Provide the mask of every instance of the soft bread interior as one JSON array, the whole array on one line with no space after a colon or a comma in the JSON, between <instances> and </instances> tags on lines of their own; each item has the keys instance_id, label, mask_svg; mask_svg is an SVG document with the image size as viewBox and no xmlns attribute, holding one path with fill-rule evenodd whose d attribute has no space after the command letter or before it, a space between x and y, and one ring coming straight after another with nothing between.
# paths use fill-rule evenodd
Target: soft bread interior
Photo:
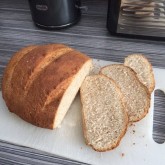
<instances>
[{"instance_id":1,"label":"soft bread interior","mask_svg":"<svg viewBox=\"0 0 165 165\"><path fill-rule=\"evenodd\" d=\"M119 143L126 130L128 121L127 115L124 109L124 105L122 101L122 94L119 89L113 81L106 77L102 75L96 75L92 76L88 76L83 83L80 90L81 97L83 108L82 107L83 118L84 134L86 139L86 143L91 146L97 151L104 151L112 149L116 147Z\"/></svg>"},{"instance_id":2,"label":"soft bread interior","mask_svg":"<svg viewBox=\"0 0 165 165\"><path fill-rule=\"evenodd\" d=\"M101 69L101 74L105 75L108 77L113 79L120 88L124 96L124 100L126 105L126 110L129 116L130 123L131 122L133 122L141 120L143 118L144 118L148 111L150 106L150 98L149 93L147 89L138 79L134 71L133 71L128 67L125 66L121 64L113 64L115 65L110 65L105 67Z\"/></svg>"},{"instance_id":3,"label":"soft bread interior","mask_svg":"<svg viewBox=\"0 0 165 165\"><path fill-rule=\"evenodd\" d=\"M136 72L139 79L148 89L150 92L151 94L154 89L155 85L154 75L153 73L152 66L148 60L143 55L137 54L132 54L134 55L130 55L126 58L125 59L124 65L125 65L131 68Z\"/></svg>"},{"instance_id":4,"label":"soft bread interior","mask_svg":"<svg viewBox=\"0 0 165 165\"><path fill-rule=\"evenodd\" d=\"M57 111L57 114L56 114L54 123L53 128L59 127L70 106L74 99L77 93L78 92L81 85L86 76L89 74L92 67L92 61L90 60L88 60L82 67L79 71L75 76L72 81L70 85L66 90L63 96Z\"/></svg>"}]
</instances>

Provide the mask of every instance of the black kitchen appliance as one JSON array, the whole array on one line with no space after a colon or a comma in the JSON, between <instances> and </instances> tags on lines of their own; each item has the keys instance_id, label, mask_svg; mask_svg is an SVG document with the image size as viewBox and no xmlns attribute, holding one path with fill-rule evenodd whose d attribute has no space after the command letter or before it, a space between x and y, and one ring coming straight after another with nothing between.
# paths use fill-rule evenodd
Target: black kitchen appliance
<instances>
[{"instance_id":1,"label":"black kitchen appliance","mask_svg":"<svg viewBox=\"0 0 165 165\"><path fill-rule=\"evenodd\" d=\"M114 35L119 35L132 37L136 38L155 39L165 40L165 0L109 0L108 8L107 27L111 34Z\"/></svg>"},{"instance_id":2,"label":"black kitchen appliance","mask_svg":"<svg viewBox=\"0 0 165 165\"><path fill-rule=\"evenodd\" d=\"M35 24L40 27L50 29L58 29L66 27L72 25L76 23L80 20L81 14L81 0L29 0L30 9L31 9L32 18Z\"/></svg>"}]
</instances>

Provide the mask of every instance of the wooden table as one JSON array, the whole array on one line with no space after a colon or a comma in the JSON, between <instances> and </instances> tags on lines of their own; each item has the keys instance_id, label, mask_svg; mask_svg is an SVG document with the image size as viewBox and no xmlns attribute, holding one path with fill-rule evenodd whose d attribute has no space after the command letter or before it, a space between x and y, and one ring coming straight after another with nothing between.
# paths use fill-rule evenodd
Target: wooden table
<instances>
[{"instance_id":1,"label":"wooden table","mask_svg":"<svg viewBox=\"0 0 165 165\"><path fill-rule=\"evenodd\" d=\"M87 12L82 14L81 21L76 25L66 29L55 31L50 31L38 29L33 23L31 17L28 2L27 0L7 0L3 1L1 0L0 3L0 77L2 77L3 71L12 54L22 47L28 45L35 44L58 43L62 43L66 44L83 52L94 58L113 61L118 62L123 62L124 56L125 58L128 54L137 53L141 53L146 55L154 67L165 68L165 42L145 40L129 39L126 38L112 37L109 33L106 28L106 22L107 8L108 0L82 0L83 4L89 7ZM11 144L7 142L0 141L0 164L21 164L19 165L26 164L44 165L53 164L81 164L83 163L72 161L32 149ZM159 100L163 98L163 96L160 92L156 92L155 98L157 105L155 109L154 128L154 136L158 142L162 140L165 136L165 114L162 109L165 109L165 105L159 103ZM160 106L162 111L163 112L159 112Z\"/></svg>"}]
</instances>

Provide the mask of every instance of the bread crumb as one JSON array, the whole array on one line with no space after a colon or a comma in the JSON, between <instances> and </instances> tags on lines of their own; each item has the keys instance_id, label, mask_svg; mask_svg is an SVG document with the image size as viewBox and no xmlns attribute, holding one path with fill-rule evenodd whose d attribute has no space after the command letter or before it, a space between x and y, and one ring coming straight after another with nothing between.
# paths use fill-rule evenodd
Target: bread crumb
<instances>
[{"instance_id":1,"label":"bread crumb","mask_svg":"<svg viewBox=\"0 0 165 165\"><path fill-rule=\"evenodd\" d=\"M134 126L134 124L132 123L130 123L130 126Z\"/></svg>"},{"instance_id":2,"label":"bread crumb","mask_svg":"<svg viewBox=\"0 0 165 165\"><path fill-rule=\"evenodd\" d=\"M133 130L133 135L135 132L135 130Z\"/></svg>"},{"instance_id":3,"label":"bread crumb","mask_svg":"<svg viewBox=\"0 0 165 165\"><path fill-rule=\"evenodd\" d=\"M120 155L123 157L126 155L123 153Z\"/></svg>"},{"instance_id":4,"label":"bread crumb","mask_svg":"<svg viewBox=\"0 0 165 165\"><path fill-rule=\"evenodd\" d=\"M132 144L135 145L135 143Z\"/></svg>"}]
</instances>

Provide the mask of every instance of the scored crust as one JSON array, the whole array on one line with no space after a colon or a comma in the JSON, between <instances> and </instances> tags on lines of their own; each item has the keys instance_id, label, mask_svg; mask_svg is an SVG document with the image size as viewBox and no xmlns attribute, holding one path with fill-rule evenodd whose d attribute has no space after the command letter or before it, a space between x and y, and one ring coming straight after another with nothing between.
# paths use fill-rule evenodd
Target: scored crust
<instances>
[{"instance_id":1,"label":"scored crust","mask_svg":"<svg viewBox=\"0 0 165 165\"><path fill-rule=\"evenodd\" d=\"M140 54L131 54L133 55L129 55L125 58L124 65L125 65L129 67L134 70L137 74L137 76L144 86L145 85L148 89L151 94L152 93L155 87L155 80L153 71L151 63L149 61L144 55ZM139 72L138 67L142 64L138 63L137 64L136 66L133 66L129 64L129 60L135 60L133 61L137 62L137 58L141 59L140 60L140 62L145 63L145 67L146 68L142 68L145 73L145 69L147 69L147 67L149 68L148 71L150 73L146 73L147 75L147 77L146 78L142 78L140 73ZM148 78L150 80L149 84L147 83L146 85L145 81L147 81L144 79Z\"/></svg>"},{"instance_id":2,"label":"scored crust","mask_svg":"<svg viewBox=\"0 0 165 165\"><path fill-rule=\"evenodd\" d=\"M125 106L125 104L123 100L123 95L120 89L114 81L114 80L104 75L100 75L102 74L96 76L99 76L100 76L108 78L111 82L116 88L116 92L119 92L121 97L120 98L121 103L123 107L123 109L122 110L125 116L125 127L123 131L121 133L116 144L111 145L101 149L95 148L95 146L91 144L90 143L88 139L86 134L87 132L85 117L84 118L85 114L85 113L82 109L82 122L83 132L85 140L86 145L91 146L95 151L100 152L105 152L113 149L117 147L120 143L126 132L128 127L129 121L127 113L124 108ZM82 105L82 107L84 103L83 98L84 97L80 97L80 98ZM82 88L83 84L80 89L80 95L82 95L82 90L83 86ZM97 75L93 75L95 76ZM82 108L83 110L83 107Z\"/></svg>"},{"instance_id":3,"label":"scored crust","mask_svg":"<svg viewBox=\"0 0 165 165\"><path fill-rule=\"evenodd\" d=\"M10 96L9 96L11 92L11 81L13 73L15 68L19 62L27 53L31 51L37 47L39 46L36 45L30 45L32 46L28 46L21 49L16 53L13 55L9 62L4 71L2 82L2 95L5 100L8 101L8 100Z\"/></svg>"},{"instance_id":4,"label":"scored crust","mask_svg":"<svg viewBox=\"0 0 165 165\"><path fill-rule=\"evenodd\" d=\"M12 73L11 78L11 86L8 91L9 91L8 98L5 99L6 102L10 111L12 112L14 107L14 109L17 109L13 106L21 104L25 99L26 94L30 87L33 81L30 83L29 79L35 74L36 69L41 62L42 65L42 60L43 61L43 63L47 56L53 52L57 51L59 47L59 49L67 47L61 44L50 44L48 45L38 46L31 50L27 52L18 51L17 55L18 54L20 54L22 57L16 64L13 70L13 72L10 73L10 70L5 72L4 76L8 74L9 71L9 73L10 75ZM12 68L13 67L9 62L8 67ZM44 67L41 65L40 65L43 70L44 68ZM13 58L15 59L18 57L15 58L15 54ZM29 85L27 89L27 84ZM25 53L24 54L24 55L21 54ZM14 95L12 94L13 92L14 94Z\"/></svg>"},{"instance_id":5,"label":"scored crust","mask_svg":"<svg viewBox=\"0 0 165 165\"><path fill-rule=\"evenodd\" d=\"M85 73L87 73L89 64L87 66L86 63L91 60L89 57L73 49L61 44L52 44L48 45L38 46L30 51L28 51L23 55L22 51L15 54L21 54L22 58L16 63L14 69L12 65L13 61L9 63L7 67L13 69L13 75L11 75L11 86L10 90L11 95L7 93L7 95L4 99L10 111L16 114L23 119L28 122L34 125L45 128L53 129L57 125L54 125L54 121L56 117L56 112L58 112L58 107L65 93L69 87L72 82L74 82L75 77L80 75L76 74L86 65L86 70ZM70 102L72 100L76 91L74 91L74 94L70 93ZM4 77L12 73L7 73L11 70L5 69L8 70L4 73ZM7 90L3 87L2 93L4 94ZM4 79L4 85L5 83L5 77ZM16 57L11 58L15 59Z\"/></svg>"},{"instance_id":6,"label":"scored crust","mask_svg":"<svg viewBox=\"0 0 165 165\"><path fill-rule=\"evenodd\" d=\"M102 69L101 67L100 74L106 75L105 76L109 77L109 76L104 74L103 71L105 68L108 68L110 72L109 66L110 67L117 67L119 66L127 68L134 78L136 82L137 81L141 87L145 92L147 96L147 98L145 98L149 101L146 102L146 105L144 109L144 113L139 117L133 118L135 119L130 119L130 117L128 114L129 118L129 121L132 122L137 122L144 118L148 112L150 107L151 96L147 87L143 85L139 79L138 79L137 75L134 70L129 67L122 64L111 64L111 65L103 67ZM128 105L129 106L128 104L127 106L127 102L124 98L125 105L126 103L126 110ZM117 83L117 86L118 84L115 80L115 83ZM110 78L112 78L114 80L111 76ZM120 85L119 88L121 88ZM125 99L125 96L124 97Z\"/></svg>"}]
</instances>

